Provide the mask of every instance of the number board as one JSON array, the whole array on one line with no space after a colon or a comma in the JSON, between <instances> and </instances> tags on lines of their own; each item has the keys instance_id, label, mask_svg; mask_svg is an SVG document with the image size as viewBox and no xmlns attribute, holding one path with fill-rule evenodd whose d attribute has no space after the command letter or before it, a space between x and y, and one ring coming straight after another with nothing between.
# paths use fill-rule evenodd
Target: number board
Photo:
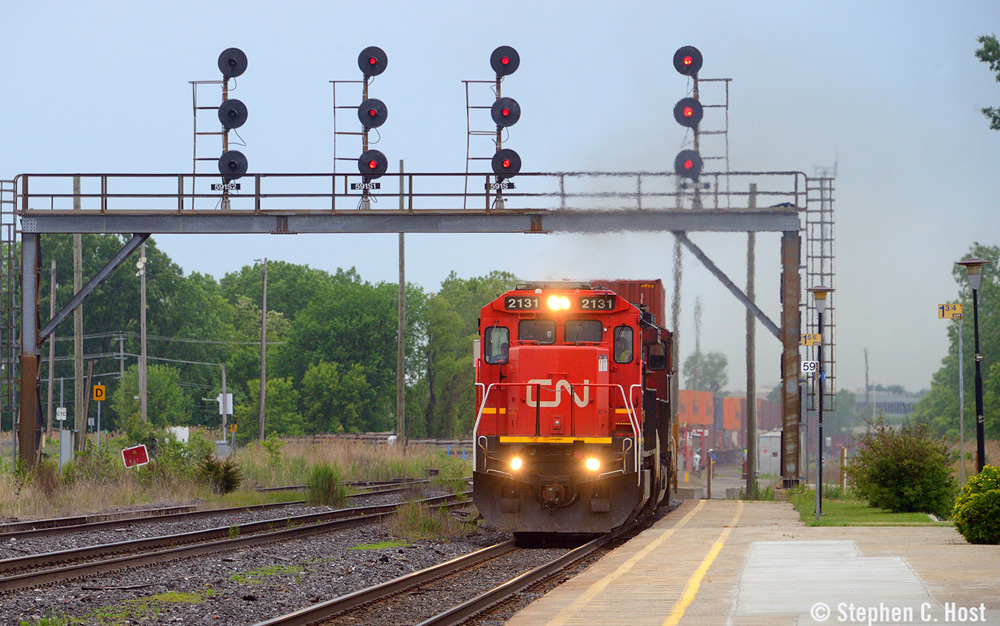
<instances>
[{"instance_id":1,"label":"number board","mask_svg":"<svg viewBox=\"0 0 1000 626\"><path fill-rule=\"evenodd\" d=\"M600 296L584 296L579 299L579 309L582 311L611 311L615 309L616 303L616 295L602 295Z\"/></svg>"},{"instance_id":2,"label":"number board","mask_svg":"<svg viewBox=\"0 0 1000 626\"><path fill-rule=\"evenodd\" d=\"M819 365L818 361L803 361L801 364L801 371L808 375L814 375L818 370Z\"/></svg>"},{"instance_id":3,"label":"number board","mask_svg":"<svg viewBox=\"0 0 1000 626\"><path fill-rule=\"evenodd\" d=\"M811 346L816 346L822 344L822 335L818 333L807 333L801 335L800 345Z\"/></svg>"},{"instance_id":4,"label":"number board","mask_svg":"<svg viewBox=\"0 0 1000 626\"><path fill-rule=\"evenodd\" d=\"M962 304L958 303L956 304L942 304L938 305L939 319L962 319L963 315Z\"/></svg>"},{"instance_id":5,"label":"number board","mask_svg":"<svg viewBox=\"0 0 1000 626\"><path fill-rule=\"evenodd\" d=\"M541 307L541 298L537 296L505 296L504 301L504 308L507 310L539 310Z\"/></svg>"}]
</instances>

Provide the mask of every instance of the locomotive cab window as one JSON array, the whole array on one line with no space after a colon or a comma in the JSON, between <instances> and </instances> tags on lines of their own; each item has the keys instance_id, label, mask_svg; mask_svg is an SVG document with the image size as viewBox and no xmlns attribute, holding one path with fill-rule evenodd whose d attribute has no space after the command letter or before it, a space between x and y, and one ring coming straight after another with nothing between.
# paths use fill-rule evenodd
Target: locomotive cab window
<instances>
[{"instance_id":1,"label":"locomotive cab window","mask_svg":"<svg viewBox=\"0 0 1000 626\"><path fill-rule=\"evenodd\" d=\"M602 339L603 323L599 320L567 320L565 327L565 343L588 342L600 342Z\"/></svg>"},{"instance_id":2,"label":"locomotive cab window","mask_svg":"<svg viewBox=\"0 0 1000 626\"><path fill-rule=\"evenodd\" d=\"M504 364L508 362L509 354L509 330L504 327L493 326L485 329L484 334L484 359L487 364Z\"/></svg>"},{"instance_id":3,"label":"locomotive cab window","mask_svg":"<svg viewBox=\"0 0 1000 626\"><path fill-rule=\"evenodd\" d=\"M556 329L555 322L551 320L537 319L528 319L519 321L518 330L518 341L542 344L554 344L556 336Z\"/></svg>"},{"instance_id":4,"label":"locomotive cab window","mask_svg":"<svg viewBox=\"0 0 1000 626\"><path fill-rule=\"evenodd\" d=\"M633 358L633 329L625 324L614 328L614 359L616 363L630 363Z\"/></svg>"}]
</instances>

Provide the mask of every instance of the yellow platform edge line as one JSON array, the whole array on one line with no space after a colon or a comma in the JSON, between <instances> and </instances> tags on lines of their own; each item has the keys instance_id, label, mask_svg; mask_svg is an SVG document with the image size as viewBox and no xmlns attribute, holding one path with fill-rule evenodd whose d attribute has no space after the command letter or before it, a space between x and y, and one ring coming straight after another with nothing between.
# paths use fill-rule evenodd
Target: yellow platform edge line
<instances>
[{"instance_id":1,"label":"yellow platform edge line","mask_svg":"<svg viewBox=\"0 0 1000 626\"><path fill-rule=\"evenodd\" d=\"M526 437L502 436L498 439L500 443L571 443L579 441L584 443L603 444L612 444L612 437Z\"/></svg>"},{"instance_id":2,"label":"yellow platform edge line","mask_svg":"<svg viewBox=\"0 0 1000 626\"><path fill-rule=\"evenodd\" d=\"M649 553L657 548L677 531L688 523L701 509L705 504L705 500L699 500L696 506L679 520L675 525L664 531L654 540L623 563L615 570L593 584L574 601L548 622L546 626L563 626L591 600L616 579L627 573Z\"/></svg>"},{"instance_id":3,"label":"yellow platform edge line","mask_svg":"<svg viewBox=\"0 0 1000 626\"><path fill-rule=\"evenodd\" d=\"M725 541L738 522L744 506L742 501L737 501L737 508L730 523L722 532L698 568L688 580L682 593L681 597L666 620L663 622L663 626L676 626L684 615L687 608L695 598L705 575L723 547Z\"/></svg>"}]
</instances>

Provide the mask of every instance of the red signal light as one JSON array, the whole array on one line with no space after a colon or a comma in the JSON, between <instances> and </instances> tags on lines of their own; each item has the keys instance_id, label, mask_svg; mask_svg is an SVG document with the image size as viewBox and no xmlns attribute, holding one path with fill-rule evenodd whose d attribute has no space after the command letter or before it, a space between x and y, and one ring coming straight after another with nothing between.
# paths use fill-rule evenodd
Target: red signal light
<instances>
[{"instance_id":1,"label":"red signal light","mask_svg":"<svg viewBox=\"0 0 1000 626\"><path fill-rule=\"evenodd\" d=\"M685 56L683 60L683 64L686 66L689 66L693 64L693 58L690 56Z\"/></svg>"},{"instance_id":2,"label":"red signal light","mask_svg":"<svg viewBox=\"0 0 1000 626\"><path fill-rule=\"evenodd\" d=\"M504 117L508 117L510 114L510 109L506 108L502 109L502 114Z\"/></svg>"},{"instance_id":3,"label":"red signal light","mask_svg":"<svg viewBox=\"0 0 1000 626\"><path fill-rule=\"evenodd\" d=\"M686 117L691 117L695 114L692 107L685 107L683 110L683 115Z\"/></svg>"},{"instance_id":4,"label":"red signal light","mask_svg":"<svg viewBox=\"0 0 1000 626\"><path fill-rule=\"evenodd\" d=\"M509 65L510 61L509 57L505 56L501 58L501 64L505 65Z\"/></svg>"},{"instance_id":5,"label":"red signal light","mask_svg":"<svg viewBox=\"0 0 1000 626\"><path fill-rule=\"evenodd\" d=\"M369 65L371 65L373 66L377 64L377 59L373 57L370 57L368 61ZM690 59L687 60L690 61Z\"/></svg>"},{"instance_id":6,"label":"red signal light","mask_svg":"<svg viewBox=\"0 0 1000 626\"><path fill-rule=\"evenodd\" d=\"M693 160L689 159L685 160L683 166L685 170L690 170L692 169L694 165Z\"/></svg>"},{"instance_id":7,"label":"red signal light","mask_svg":"<svg viewBox=\"0 0 1000 626\"><path fill-rule=\"evenodd\" d=\"M505 169L510 168L511 164L511 161L508 159L506 159L502 161L502 164Z\"/></svg>"},{"instance_id":8,"label":"red signal light","mask_svg":"<svg viewBox=\"0 0 1000 626\"><path fill-rule=\"evenodd\" d=\"M368 165L369 169L372 170L377 169L378 165L377 161L373 160L369 160Z\"/></svg>"}]
</instances>

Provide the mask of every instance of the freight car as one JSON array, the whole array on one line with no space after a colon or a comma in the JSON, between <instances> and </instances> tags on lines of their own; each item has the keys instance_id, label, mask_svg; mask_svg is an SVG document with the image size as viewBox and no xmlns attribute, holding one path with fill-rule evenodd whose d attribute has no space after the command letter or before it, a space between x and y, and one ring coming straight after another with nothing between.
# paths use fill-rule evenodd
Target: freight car
<instances>
[{"instance_id":1,"label":"freight car","mask_svg":"<svg viewBox=\"0 0 1000 626\"><path fill-rule=\"evenodd\" d=\"M595 281L591 283L524 283L481 308L475 363L477 411L473 432L474 450L473 499L486 521L521 537L539 533L603 533L624 524L661 503L674 483L676 433L671 422L668 381L671 353L671 333L657 323L656 313L664 310L662 286L659 281Z\"/></svg>"}]
</instances>

